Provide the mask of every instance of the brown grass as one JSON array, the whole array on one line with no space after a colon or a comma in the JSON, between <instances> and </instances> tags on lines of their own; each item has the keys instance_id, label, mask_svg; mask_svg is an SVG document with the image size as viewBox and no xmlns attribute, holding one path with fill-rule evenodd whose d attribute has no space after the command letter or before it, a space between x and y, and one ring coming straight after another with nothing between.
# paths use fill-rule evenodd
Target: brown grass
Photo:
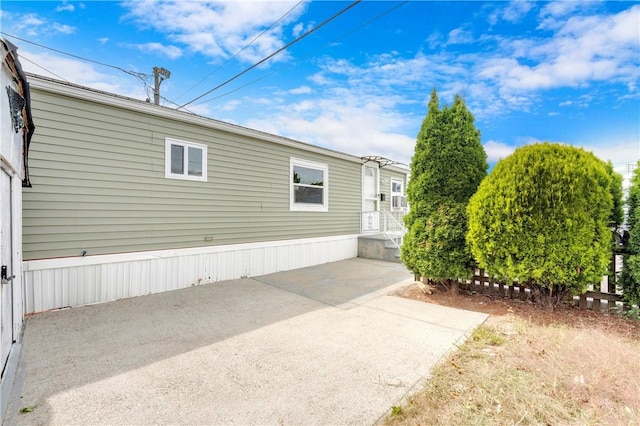
<instances>
[{"instance_id":1,"label":"brown grass","mask_svg":"<svg viewBox=\"0 0 640 426\"><path fill-rule=\"evenodd\" d=\"M407 404L396 408L384 423L394 425L608 425L640 425L640 335L625 332L617 333L609 326L601 328L596 320L590 326L583 321L556 322L546 323L509 313L491 316L487 323L476 330L468 341L436 367L424 390L409 398Z\"/></svg>"}]
</instances>

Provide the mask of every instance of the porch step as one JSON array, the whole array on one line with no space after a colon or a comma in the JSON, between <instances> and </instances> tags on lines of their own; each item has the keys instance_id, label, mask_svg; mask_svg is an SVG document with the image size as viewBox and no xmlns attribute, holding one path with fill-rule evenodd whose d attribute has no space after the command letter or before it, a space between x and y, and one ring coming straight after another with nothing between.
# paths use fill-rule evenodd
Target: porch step
<instances>
[{"instance_id":1,"label":"porch step","mask_svg":"<svg viewBox=\"0 0 640 426\"><path fill-rule=\"evenodd\" d=\"M402 263L400 256L400 250L395 247L391 241L383 234L372 234L370 235L362 235L358 237L358 257L377 260L390 261L388 262Z\"/></svg>"}]
</instances>

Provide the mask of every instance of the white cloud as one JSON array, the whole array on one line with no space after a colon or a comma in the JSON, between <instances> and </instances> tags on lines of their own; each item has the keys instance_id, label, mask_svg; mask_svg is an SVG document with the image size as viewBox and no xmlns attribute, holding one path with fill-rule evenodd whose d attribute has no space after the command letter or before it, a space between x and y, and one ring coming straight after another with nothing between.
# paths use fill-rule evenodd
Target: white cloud
<instances>
[{"instance_id":1,"label":"white cloud","mask_svg":"<svg viewBox=\"0 0 640 426\"><path fill-rule=\"evenodd\" d=\"M37 37L41 35L62 34L66 35L75 33L76 28L72 26L55 22L51 22L44 18L34 13L20 14L11 14L7 13L2 15L3 24L4 26L3 30L12 33L30 37Z\"/></svg>"},{"instance_id":2,"label":"white cloud","mask_svg":"<svg viewBox=\"0 0 640 426\"><path fill-rule=\"evenodd\" d=\"M605 161L611 161L615 171L622 175L623 179L623 188L628 188L633 172L633 168L640 157L640 137L624 137L617 139L615 138L604 143L589 143L582 145L577 145L593 153L599 158Z\"/></svg>"},{"instance_id":3,"label":"white cloud","mask_svg":"<svg viewBox=\"0 0 640 426\"><path fill-rule=\"evenodd\" d=\"M255 62L265 57L284 45L283 29L298 19L305 10L306 5L298 7L282 18L296 3L292 2L236 2L226 1L216 2L174 1L158 2L150 0L138 0L122 3L130 11L127 17L142 25L165 33L175 41L186 44L191 50L213 58L227 58L237 53L239 59L245 62ZM288 56L284 53L274 59L283 60ZM251 41L252 45L245 48Z\"/></svg>"},{"instance_id":4,"label":"white cloud","mask_svg":"<svg viewBox=\"0 0 640 426\"><path fill-rule=\"evenodd\" d=\"M99 43L104 45L105 44L109 41L109 38L107 37L101 37L103 38L99 38L98 41Z\"/></svg>"},{"instance_id":5,"label":"white cloud","mask_svg":"<svg viewBox=\"0 0 640 426\"><path fill-rule=\"evenodd\" d=\"M626 137L628 138L616 139L607 141L607 143L586 143L581 145L577 145L593 153L600 158L606 161L611 161L614 165L621 164L626 164L630 162L635 163L640 157L640 138Z\"/></svg>"},{"instance_id":6,"label":"white cloud","mask_svg":"<svg viewBox=\"0 0 640 426\"><path fill-rule=\"evenodd\" d=\"M182 52L181 49L175 46L167 46L159 43L152 42L148 43L131 45L141 51L145 53L152 54L157 54L166 57L170 59L176 59L182 56Z\"/></svg>"},{"instance_id":7,"label":"white cloud","mask_svg":"<svg viewBox=\"0 0 640 426\"><path fill-rule=\"evenodd\" d=\"M289 90L289 93L297 95L298 94L308 94L312 93L312 89L308 86L300 86L300 87Z\"/></svg>"},{"instance_id":8,"label":"white cloud","mask_svg":"<svg viewBox=\"0 0 640 426\"><path fill-rule=\"evenodd\" d=\"M63 34L71 34L75 33L76 29L77 28L64 24L55 23L51 25L55 32Z\"/></svg>"},{"instance_id":9,"label":"white cloud","mask_svg":"<svg viewBox=\"0 0 640 426\"><path fill-rule=\"evenodd\" d=\"M419 101L425 107L431 88L436 87L442 104L451 102L456 93L462 94L477 120L497 120L513 111L537 112L537 107L547 101L545 90L572 87L576 88L569 99L560 98L554 92L555 106L587 107L594 96L581 94L582 88L599 81L618 81L624 83L637 78L637 60L629 53L637 50L638 40L629 36L627 14L637 14L639 10L635 7L613 15L574 16L549 33L525 40L522 36L495 38L485 36L481 42L487 46L494 42L495 50L483 49L481 54L463 54L447 51L446 46L434 54L419 52L409 58L396 52L368 56L366 63L359 63L352 59L324 57L317 59L318 72L307 77L314 96L306 96L301 100L291 96L308 91L299 86L276 91L281 98L243 99L243 106L254 105L256 112L238 121L244 125L357 155L378 154L409 163L416 137L406 136L416 134L425 115L416 116L414 104ZM533 137L522 137L507 143L491 140L484 144L491 162L506 157L517 147L539 141ZM574 69L568 65L576 61L581 69ZM553 111L544 113L545 117L559 113ZM579 46L578 52L570 46ZM599 48L608 44L610 49Z\"/></svg>"},{"instance_id":10,"label":"white cloud","mask_svg":"<svg viewBox=\"0 0 640 426\"><path fill-rule=\"evenodd\" d=\"M256 129L278 134L355 155L381 155L408 164L416 140L405 135L406 128L417 129L422 118L405 115L395 110L396 104L360 87L341 88L334 87L328 90L323 98L308 98L299 102L272 102L264 110L269 112L261 117L251 117L243 124ZM253 101L247 98L246 102Z\"/></svg>"},{"instance_id":11,"label":"white cloud","mask_svg":"<svg viewBox=\"0 0 640 426\"><path fill-rule=\"evenodd\" d=\"M509 1L505 7L500 8L492 13L488 19L490 24L494 25L502 20L513 23L520 21L525 16L526 16L533 7L534 2L523 0L516 0L512 1Z\"/></svg>"},{"instance_id":12,"label":"white cloud","mask_svg":"<svg viewBox=\"0 0 640 426\"><path fill-rule=\"evenodd\" d=\"M517 22L521 19L528 14L528 13L533 7L533 2L528 1L524 0L516 0L508 3L508 6L504 10L502 14L502 19L511 22Z\"/></svg>"},{"instance_id":13,"label":"white cloud","mask_svg":"<svg viewBox=\"0 0 640 426\"><path fill-rule=\"evenodd\" d=\"M575 87L589 84L596 81L619 82L627 85L632 91L637 85L639 77L637 72L640 41L638 34L638 21L640 17L640 6L636 5L615 15L573 16L564 22L551 37L537 40L501 40L501 46L504 50L505 55L495 54L477 61L475 74L483 80L505 92L514 91L529 91L559 87Z\"/></svg>"},{"instance_id":14,"label":"white cloud","mask_svg":"<svg viewBox=\"0 0 640 426\"><path fill-rule=\"evenodd\" d=\"M299 23L295 25L292 31L292 33L296 38L304 32L304 24L300 23Z\"/></svg>"},{"instance_id":15,"label":"white cloud","mask_svg":"<svg viewBox=\"0 0 640 426\"><path fill-rule=\"evenodd\" d=\"M588 0L584 1L576 0L570 1L554 1L547 3L542 8L539 15L542 19L538 29L555 29L561 26L568 16L579 11L583 14L589 10L597 8L599 2Z\"/></svg>"},{"instance_id":16,"label":"white cloud","mask_svg":"<svg viewBox=\"0 0 640 426\"><path fill-rule=\"evenodd\" d=\"M144 100L147 96L142 84L126 74L116 75L105 74L97 71L93 65L86 62L59 56L54 54L44 53L35 53L21 49L19 55L26 60L21 60L22 67L27 72L45 76L57 79L61 78L72 83L77 84L112 93L117 93L122 95Z\"/></svg>"},{"instance_id":17,"label":"white cloud","mask_svg":"<svg viewBox=\"0 0 640 426\"><path fill-rule=\"evenodd\" d=\"M561 107L570 107L572 106L580 108L585 108L589 107L590 103L593 99L593 96L589 95L582 95L578 97L573 99L569 99L558 104Z\"/></svg>"},{"instance_id":18,"label":"white cloud","mask_svg":"<svg viewBox=\"0 0 640 426\"><path fill-rule=\"evenodd\" d=\"M505 158L515 151L516 147L511 146L499 141L490 140L483 144L486 154L487 152L488 162L492 163Z\"/></svg>"},{"instance_id":19,"label":"white cloud","mask_svg":"<svg viewBox=\"0 0 640 426\"><path fill-rule=\"evenodd\" d=\"M236 99L237 100L232 100L228 102L221 107L221 110L226 111L233 111L237 109L242 103L241 101Z\"/></svg>"},{"instance_id":20,"label":"white cloud","mask_svg":"<svg viewBox=\"0 0 640 426\"><path fill-rule=\"evenodd\" d=\"M68 3L65 1L63 1L63 4L56 7L56 11L59 12L65 11L72 12L75 10L75 6L72 4Z\"/></svg>"},{"instance_id":21,"label":"white cloud","mask_svg":"<svg viewBox=\"0 0 640 426\"><path fill-rule=\"evenodd\" d=\"M461 28L457 28L450 31L448 35L448 39L447 44L467 44L473 42L473 35L471 31L467 29Z\"/></svg>"}]
</instances>

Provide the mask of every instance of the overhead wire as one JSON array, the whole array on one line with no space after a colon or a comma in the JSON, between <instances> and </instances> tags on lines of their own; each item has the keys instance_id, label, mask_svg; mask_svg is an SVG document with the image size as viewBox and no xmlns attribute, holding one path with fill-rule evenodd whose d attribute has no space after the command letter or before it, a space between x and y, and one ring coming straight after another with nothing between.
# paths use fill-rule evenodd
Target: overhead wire
<instances>
[{"instance_id":1,"label":"overhead wire","mask_svg":"<svg viewBox=\"0 0 640 426\"><path fill-rule=\"evenodd\" d=\"M112 68L134 77L143 84L146 95L149 100L153 97L150 93L150 89L153 93L153 87L150 86L149 81L152 75L144 73L128 70L118 66L105 63L73 54L57 49L38 43L26 39L1 31L0 34L43 48L63 55L102 66ZM69 81L62 77L43 67L27 59L27 60L40 68L65 81ZM25 58L22 54L21 57ZM177 105L177 103L171 102Z\"/></svg>"},{"instance_id":2,"label":"overhead wire","mask_svg":"<svg viewBox=\"0 0 640 426\"><path fill-rule=\"evenodd\" d=\"M246 45L236 52L219 66L179 96L175 98L177 100L188 93L196 87L202 83L236 57L250 46L268 31L270 30L287 16L295 9L302 4L305 0L301 0L291 8L283 15L279 18L267 28L255 37Z\"/></svg>"},{"instance_id":3,"label":"overhead wire","mask_svg":"<svg viewBox=\"0 0 640 426\"><path fill-rule=\"evenodd\" d=\"M185 107L231 82L270 59L319 29L347 11L363 0L356 0L321 23L298 37L281 48L222 83L190 101L181 105L176 102L161 96L162 99L176 106L178 110L183 109L189 113L193 113ZM149 90L152 89L148 82L150 75L125 69L121 67L113 65L76 55L53 48L1 31L0 34L8 36L27 43L71 57L103 66L113 68L132 76L136 78L143 83L147 97L150 97ZM262 32L219 67L191 88L177 98L176 100L210 77L210 76L248 47L266 32L287 16L297 7L305 1L301 0L277 20L269 27ZM335 42L383 17L409 1L407 0L397 4L371 19L325 44L325 46ZM279 70L277 69L269 73L262 76L243 85L220 95L198 103L197 105L229 95L261 80L275 73ZM66 79L27 59L30 62L57 77L65 81Z\"/></svg>"},{"instance_id":4,"label":"overhead wire","mask_svg":"<svg viewBox=\"0 0 640 426\"><path fill-rule=\"evenodd\" d=\"M161 95L160 94L160 98L167 102L176 106L179 106L179 104ZM183 108L183 110L191 114L196 115L194 112L186 108Z\"/></svg>"},{"instance_id":5,"label":"overhead wire","mask_svg":"<svg viewBox=\"0 0 640 426\"><path fill-rule=\"evenodd\" d=\"M409 2L409 0L405 0L394 5L394 6L375 16L371 19L331 40L324 44L321 48L317 49L306 55L307 57L316 52L323 49L327 46L334 43L355 32L365 27L394 11L405 4ZM198 105L218 99L236 92L242 89L266 78L277 72L282 67L279 67L260 77L234 89L214 97L199 102L195 105Z\"/></svg>"},{"instance_id":6,"label":"overhead wire","mask_svg":"<svg viewBox=\"0 0 640 426\"><path fill-rule=\"evenodd\" d=\"M250 66L234 76L228 79L211 89L177 108L178 110L198 100L233 81L253 69L272 58L281 52L285 50L319 29L361 2L363 0L356 0L345 7L338 12L308 31L302 34L287 44L266 57Z\"/></svg>"},{"instance_id":7,"label":"overhead wire","mask_svg":"<svg viewBox=\"0 0 640 426\"><path fill-rule=\"evenodd\" d=\"M64 81L68 83L69 81L66 79L53 72L42 66L31 60L27 57L22 54L21 53L20 58L23 59L37 67L51 74Z\"/></svg>"},{"instance_id":8,"label":"overhead wire","mask_svg":"<svg viewBox=\"0 0 640 426\"><path fill-rule=\"evenodd\" d=\"M141 80L141 76L147 76L148 74L127 70L123 68L91 59L83 57L60 50L47 46L28 40L22 38L2 31L0 33L6 36L11 37L24 42L64 55L78 59L96 64L107 67L113 68L125 73L133 76Z\"/></svg>"}]
</instances>

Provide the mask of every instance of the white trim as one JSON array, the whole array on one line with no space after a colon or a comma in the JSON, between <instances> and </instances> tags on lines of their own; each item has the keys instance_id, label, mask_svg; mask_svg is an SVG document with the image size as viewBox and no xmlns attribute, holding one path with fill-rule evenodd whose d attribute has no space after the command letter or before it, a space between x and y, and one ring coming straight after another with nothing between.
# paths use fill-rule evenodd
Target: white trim
<instances>
[{"instance_id":1,"label":"white trim","mask_svg":"<svg viewBox=\"0 0 640 426\"><path fill-rule=\"evenodd\" d=\"M290 211L300 211L323 212L327 212L329 208L329 168L327 164L291 157L290 158L289 189L290 195ZM293 182L294 166L298 166L312 169L321 170L323 173L323 204L301 203L295 203L295 192L294 188L296 184Z\"/></svg>"},{"instance_id":2,"label":"white trim","mask_svg":"<svg viewBox=\"0 0 640 426\"><path fill-rule=\"evenodd\" d=\"M198 181L207 181L207 145L179 140L172 138L165 138L165 178ZM201 176L188 175L188 148L194 148L202 150L202 172ZM171 169L171 145L180 146L185 148L184 155L184 174L179 174L173 173Z\"/></svg>"},{"instance_id":3,"label":"white trim","mask_svg":"<svg viewBox=\"0 0 640 426\"><path fill-rule=\"evenodd\" d=\"M54 309L105 302L222 281L267 274L357 257L358 234L335 236L193 248L52 259L23 261L24 312L29 314Z\"/></svg>"},{"instance_id":4,"label":"white trim","mask_svg":"<svg viewBox=\"0 0 640 426\"><path fill-rule=\"evenodd\" d=\"M39 90L113 106L130 110L139 113L143 113L205 127L229 133L296 148L306 151L361 164L365 161L356 156L315 146L307 143L232 124L180 111L174 109L152 104L139 100L61 81L26 72L31 89Z\"/></svg>"}]
</instances>

